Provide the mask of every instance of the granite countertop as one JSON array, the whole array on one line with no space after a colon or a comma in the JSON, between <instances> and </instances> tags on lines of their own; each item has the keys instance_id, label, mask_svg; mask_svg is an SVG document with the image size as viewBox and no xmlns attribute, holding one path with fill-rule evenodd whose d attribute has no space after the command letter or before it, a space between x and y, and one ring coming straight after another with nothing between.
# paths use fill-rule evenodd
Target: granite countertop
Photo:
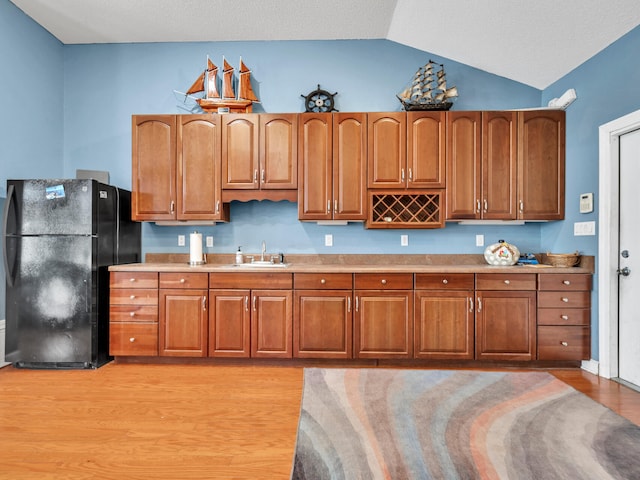
<instances>
[{"instance_id":1,"label":"granite countertop","mask_svg":"<svg viewBox=\"0 0 640 480\"><path fill-rule=\"evenodd\" d=\"M189 265L189 254L153 254L146 255L144 263L116 265L109 267L109 271L166 272L230 272L234 273L247 272L325 273L497 273L501 272L518 273L594 273L594 256L582 256L580 264L575 267L557 267L542 265L491 266L486 263L483 255L468 254L406 255L352 255L346 254L324 255L286 255L286 266L237 266L233 264L235 256L231 254L205 254L206 263L202 265ZM259 258L260 254L253 254L255 258Z\"/></svg>"}]
</instances>

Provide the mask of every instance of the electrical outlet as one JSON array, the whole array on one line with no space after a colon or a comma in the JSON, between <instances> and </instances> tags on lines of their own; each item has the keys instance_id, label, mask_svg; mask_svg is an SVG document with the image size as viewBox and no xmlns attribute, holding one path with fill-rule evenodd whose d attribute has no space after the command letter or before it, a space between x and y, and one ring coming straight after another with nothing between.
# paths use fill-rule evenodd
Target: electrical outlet
<instances>
[{"instance_id":1,"label":"electrical outlet","mask_svg":"<svg viewBox=\"0 0 640 480\"><path fill-rule=\"evenodd\" d=\"M213 236L206 236L206 247L210 248L214 246L213 241Z\"/></svg>"},{"instance_id":2,"label":"electrical outlet","mask_svg":"<svg viewBox=\"0 0 640 480\"><path fill-rule=\"evenodd\" d=\"M480 234L478 235L476 235L476 246L480 247L484 246L484 235Z\"/></svg>"},{"instance_id":3,"label":"electrical outlet","mask_svg":"<svg viewBox=\"0 0 640 480\"><path fill-rule=\"evenodd\" d=\"M333 235L331 234L326 234L325 237L325 246L329 247L333 246Z\"/></svg>"},{"instance_id":4,"label":"electrical outlet","mask_svg":"<svg viewBox=\"0 0 640 480\"><path fill-rule=\"evenodd\" d=\"M178 246L185 246L186 244L185 235L178 235Z\"/></svg>"},{"instance_id":5,"label":"electrical outlet","mask_svg":"<svg viewBox=\"0 0 640 480\"><path fill-rule=\"evenodd\" d=\"M400 236L400 242L401 246L408 246L409 242L408 235L404 234Z\"/></svg>"}]
</instances>

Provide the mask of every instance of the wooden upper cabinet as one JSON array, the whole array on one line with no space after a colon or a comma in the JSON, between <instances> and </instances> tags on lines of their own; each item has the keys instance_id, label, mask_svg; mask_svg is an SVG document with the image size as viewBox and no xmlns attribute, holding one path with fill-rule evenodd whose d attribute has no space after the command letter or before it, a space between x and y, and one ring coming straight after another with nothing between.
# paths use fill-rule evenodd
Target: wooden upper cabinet
<instances>
[{"instance_id":1,"label":"wooden upper cabinet","mask_svg":"<svg viewBox=\"0 0 640 480\"><path fill-rule=\"evenodd\" d=\"M221 165L220 161L221 151L221 132L220 117L213 115L182 115L178 117L177 184L177 218L183 220L228 219L224 212L221 201Z\"/></svg>"},{"instance_id":2,"label":"wooden upper cabinet","mask_svg":"<svg viewBox=\"0 0 640 480\"><path fill-rule=\"evenodd\" d=\"M366 186L367 170L367 113L333 113L333 120L333 219L340 220L366 220L367 212L366 204L367 194Z\"/></svg>"},{"instance_id":3,"label":"wooden upper cabinet","mask_svg":"<svg viewBox=\"0 0 640 480\"><path fill-rule=\"evenodd\" d=\"M297 186L297 114L227 114L222 116L222 164L223 190L295 190Z\"/></svg>"},{"instance_id":4,"label":"wooden upper cabinet","mask_svg":"<svg viewBox=\"0 0 640 480\"><path fill-rule=\"evenodd\" d=\"M132 219L137 221L152 220L174 220L176 209L176 115L140 115L132 117Z\"/></svg>"},{"instance_id":5,"label":"wooden upper cabinet","mask_svg":"<svg viewBox=\"0 0 640 480\"><path fill-rule=\"evenodd\" d=\"M489 219L512 220L516 219L517 153L517 112L448 112L447 187L447 219Z\"/></svg>"},{"instance_id":6,"label":"wooden upper cabinet","mask_svg":"<svg viewBox=\"0 0 640 480\"><path fill-rule=\"evenodd\" d=\"M299 116L299 131L298 135L299 167L298 210L300 220L364 220L366 216L366 113L306 113Z\"/></svg>"},{"instance_id":7,"label":"wooden upper cabinet","mask_svg":"<svg viewBox=\"0 0 640 480\"><path fill-rule=\"evenodd\" d=\"M518 188L518 218L525 220L564 220L565 199L565 112L560 110L538 110L518 112L518 169L519 173Z\"/></svg>"},{"instance_id":8,"label":"wooden upper cabinet","mask_svg":"<svg viewBox=\"0 0 640 480\"><path fill-rule=\"evenodd\" d=\"M259 187L259 116L251 114L224 114L222 118L222 189L255 189Z\"/></svg>"},{"instance_id":9,"label":"wooden upper cabinet","mask_svg":"<svg viewBox=\"0 0 640 480\"><path fill-rule=\"evenodd\" d=\"M220 163L220 128L219 117L211 115L144 115L132 117L132 219L140 221L206 220L228 220L228 207L221 204Z\"/></svg>"},{"instance_id":10,"label":"wooden upper cabinet","mask_svg":"<svg viewBox=\"0 0 640 480\"><path fill-rule=\"evenodd\" d=\"M386 112L382 113L368 113L368 188L405 188L407 176L406 165L406 112Z\"/></svg>"},{"instance_id":11,"label":"wooden upper cabinet","mask_svg":"<svg viewBox=\"0 0 640 480\"><path fill-rule=\"evenodd\" d=\"M445 188L446 138L446 112L407 112L407 188Z\"/></svg>"},{"instance_id":12,"label":"wooden upper cabinet","mask_svg":"<svg viewBox=\"0 0 640 480\"><path fill-rule=\"evenodd\" d=\"M478 218L481 186L481 129L482 121L481 112L469 111L447 112L447 145L446 149L447 167L447 219L473 219Z\"/></svg>"},{"instance_id":13,"label":"wooden upper cabinet","mask_svg":"<svg viewBox=\"0 0 640 480\"><path fill-rule=\"evenodd\" d=\"M369 165L368 188L401 189L445 188L445 150L446 112L386 112L368 114L368 155Z\"/></svg>"},{"instance_id":14,"label":"wooden upper cabinet","mask_svg":"<svg viewBox=\"0 0 640 480\"><path fill-rule=\"evenodd\" d=\"M516 220L516 208L517 164L516 160L517 150L517 112L482 112L482 165L481 218L486 219Z\"/></svg>"},{"instance_id":15,"label":"wooden upper cabinet","mask_svg":"<svg viewBox=\"0 0 640 480\"><path fill-rule=\"evenodd\" d=\"M260 161L260 189L297 189L297 134L298 114L260 114L260 135L259 139L260 145L259 153Z\"/></svg>"}]
</instances>

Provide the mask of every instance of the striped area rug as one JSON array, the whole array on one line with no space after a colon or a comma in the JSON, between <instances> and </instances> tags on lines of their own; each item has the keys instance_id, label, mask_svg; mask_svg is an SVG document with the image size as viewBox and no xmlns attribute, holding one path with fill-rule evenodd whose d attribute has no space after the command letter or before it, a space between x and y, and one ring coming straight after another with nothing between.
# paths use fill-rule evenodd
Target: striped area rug
<instances>
[{"instance_id":1,"label":"striped area rug","mask_svg":"<svg viewBox=\"0 0 640 480\"><path fill-rule=\"evenodd\" d=\"M545 372L502 372L370 369L333 369L305 368L303 397L292 476L294 480L346 479L515 479L519 480L586 479L640 479L640 428Z\"/></svg>"}]
</instances>

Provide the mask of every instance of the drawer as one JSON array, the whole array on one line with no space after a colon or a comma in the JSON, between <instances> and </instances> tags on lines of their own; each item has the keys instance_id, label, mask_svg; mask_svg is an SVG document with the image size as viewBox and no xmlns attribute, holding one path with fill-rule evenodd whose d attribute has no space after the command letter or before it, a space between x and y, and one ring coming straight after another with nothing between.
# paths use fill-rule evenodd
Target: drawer
<instances>
[{"instance_id":1,"label":"drawer","mask_svg":"<svg viewBox=\"0 0 640 480\"><path fill-rule=\"evenodd\" d=\"M376 274L354 274L354 285L356 289L398 290L413 289L413 274L398 273Z\"/></svg>"},{"instance_id":2,"label":"drawer","mask_svg":"<svg viewBox=\"0 0 640 480\"><path fill-rule=\"evenodd\" d=\"M197 273L189 272L160 272L159 282L160 288L182 288L205 289L208 287L208 273L202 272Z\"/></svg>"},{"instance_id":3,"label":"drawer","mask_svg":"<svg viewBox=\"0 0 640 480\"><path fill-rule=\"evenodd\" d=\"M317 289L321 290L328 289L335 289L340 290L344 289L351 290L353 287L353 278L352 274L344 273L294 273L293 280L294 289Z\"/></svg>"},{"instance_id":4,"label":"drawer","mask_svg":"<svg viewBox=\"0 0 640 480\"><path fill-rule=\"evenodd\" d=\"M110 272L110 288L158 288L158 272L120 272Z\"/></svg>"},{"instance_id":5,"label":"drawer","mask_svg":"<svg viewBox=\"0 0 640 480\"><path fill-rule=\"evenodd\" d=\"M476 290L536 290L536 274L498 273L484 274L476 274Z\"/></svg>"},{"instance_id":6,"label":"drawer","mask_svg":"<svg viewBox=\"0 0 640 480\"><path fill-rule=\"evenodd\" d=\"M109 317L111 322L158 322L158 305L110 305L110 313Z\"/></svg>"},{"instance_id":7,"label":"drawer","mask_svg":"<svg viewBox=\"0 0 640 480\"><path fill-rule=\"evenodd\" d=\"M419 273L415 275L415 289L421 289L454 290L474 290L474 274L470 273L469 274L455 273L451 274L437 273L431 274Z\"/></svg>"},{"instance_id":8,"label":"drawer","mask_svg":"<svg viewBox=\"0 0 640 480\"><path fill-rule=\"evenodd\" d=\"M588 360L590 357L590 331L589 327L577 326L541 326L537 328L538 348L538 360Z\"/></svg>"},{"instance_id":9,"label":"drawer","mask_svg":"<svg viewBox=\"0 0 640 480\"><path fill-rule=\"evenodd\" d=\"M592 275L588 274L539 274L538 279L538 289L546 291L590 291L592 288Z\"/></svg>"},{"instance_id":10,"label":"drawer","mask_svg":"<svg viewBox=\"0 0 640 480\"><path fill-rule=\"evenodd\" d=\"M590 309L578 308L573 309L569 308L540 308L537 313L537 325L590 325Z\"/></svg>"},{"instance_id":11,"label":"drawer","mask_svg":"<svg viewBox=\"0 0 640 480\"><path fill-rule=\"evenodd\" d=\"M113 356L158 356L158 324L130 323L119 323L110 323L110 344L109 353Z\"/></svg>"},{"instance_id":12,"label":"drawer","mask_svg":"<svg viewBox=\"0 0 640 480\"><path fill-rule=\"evenodd\" d=\"M110 305L158 305L158 289L116 289L110 289Z\"/></svg>"},{"instance_id":13,"label":"drawer","mask_svg":"<svg viewBox=\"0 0 640 480\"><path fill-rule=\"evenodd\" d=\"M280 273L272 272L258 273L254 272L250 273L230 273L222 272L220 273L213 273L209 274L209 287L219 289L292 289L293 285L292 273Z\"/></svg>"},{"instance_id":14,"label":"drawer","mask_svg":"<svg viewBox=\"0 0 640 480\"><path fill-rule=\"evenodd\" d=\"M578 291L556 292L542 292L538 292L538 308L590 308L591 293L589 292Z\"/></svg>"}]
</instances>

